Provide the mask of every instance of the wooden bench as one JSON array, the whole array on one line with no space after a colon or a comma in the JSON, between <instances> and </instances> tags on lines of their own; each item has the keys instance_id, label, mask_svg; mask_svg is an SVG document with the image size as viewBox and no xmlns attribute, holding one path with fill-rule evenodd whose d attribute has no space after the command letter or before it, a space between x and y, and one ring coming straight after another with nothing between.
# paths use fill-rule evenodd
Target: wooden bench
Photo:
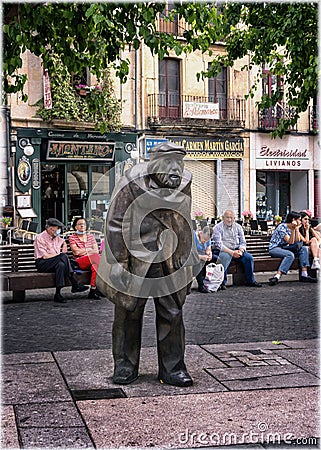
<instances>
[{"instance_id":1,"label":"wooden bench","mask_svg":"<svg viewBox=\"0 0 321 450\"><path fill-rule=\"evenodd\" d=\"M12 291L13 295L12 300L21 302L25 300L25 291L35 289L46 289L55 287L55 273L45 273L37 272L35 265L33 244L26 244L24 245L6 245L0 247L0 268L1 288L3 292ZM83 271L79 274L75 274L78 282L85 284L90 284L91 271ZM71 284L69 279L66 279L66 286L70 286ZM68 256L71 256L70 251Z\"/></svg>"},{"instance_id":2,"label":"wooden bench","mask_svg":"<svg viewBox=\"0 0 321 450\"><path fill-rule=\"evenodd\" d=\"M254 273L259 272L276 272L281 262L281 258L274 258L269 255L269 247L270 235L246 235L247 250L254 258ZM233 284L240 285L245 284L245 274L243 265L233 260L229 269L228 273L233 275ZM300 269L299 261L296 257L291 266L290 270L296 270ZM316 271L311 269L310 268L309 274L315 277L316 275Z\"/></svg>"}]
</instances>

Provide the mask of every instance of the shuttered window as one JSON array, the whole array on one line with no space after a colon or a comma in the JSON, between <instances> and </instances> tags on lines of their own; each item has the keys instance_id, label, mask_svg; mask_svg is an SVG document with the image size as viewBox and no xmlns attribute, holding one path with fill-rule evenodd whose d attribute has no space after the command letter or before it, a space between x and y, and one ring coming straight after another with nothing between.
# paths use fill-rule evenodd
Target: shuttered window
<instances>
[{"instance_id":1,"label":"shuttered window","mask_svg":"<svg viewBox=\"0 0 321 450\"><path fill-rule=\"evenodd\" d=\"M216 217L216 165L215 161L209 161L185 160L185 168L193 174L192 189L192 218L194 218L194 212L200 210L205 213L205 218L210 217L208 218Z\"/></svg>"},{"instance_id":2,"label":"shuttered window","mask_svg":"<svg viewBox=\"0 0 321 450\"><path fill-rule=\"evenodd\" d=\"M222 211L225 211L227 209L232 209L234 212L236 217L240 216L239 206L240 202L239 195L239 161L231 160L222 160L222 180L224 187L221 191L222 193L221 199L220 203L222 207Z\"/></svg>"}]
</instances>

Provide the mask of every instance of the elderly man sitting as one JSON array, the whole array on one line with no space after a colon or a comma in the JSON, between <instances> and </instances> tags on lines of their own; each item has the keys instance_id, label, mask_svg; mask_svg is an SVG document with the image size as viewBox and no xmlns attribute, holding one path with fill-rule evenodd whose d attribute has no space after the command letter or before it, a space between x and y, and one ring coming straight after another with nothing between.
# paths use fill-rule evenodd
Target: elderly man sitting
<instances>
[{"instance_id":1,"label":"elderly man sitting","mask_svg":"<svg viewBox=\"0 0 321 450\"><path fill-rule=\"evenodd\" d=\"M222 263L224 267L224 280L220 287L222 290L226 290L227 275L227 271L232 259L237 259L243 264L246 278L246 286L259 287L263 285L255 281L254 274L254 263L253 256L246 251L246 243L242 226L235 222L235 216L233 210L226 210L223 215L223 221L214 226L212 239L213 241L213 260L218 258L218 262Z\"/></svg>"}]
</instances>

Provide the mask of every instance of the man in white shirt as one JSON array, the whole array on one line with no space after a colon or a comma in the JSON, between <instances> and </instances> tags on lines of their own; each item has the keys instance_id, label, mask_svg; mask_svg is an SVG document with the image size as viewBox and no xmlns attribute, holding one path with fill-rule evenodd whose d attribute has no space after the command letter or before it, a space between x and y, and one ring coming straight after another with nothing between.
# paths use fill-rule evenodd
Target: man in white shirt
<instances>
[{"instance_id":1,"label":"man in white shirt","mask_svg":"<svg viewBox=\"0 0 321 450\"><path fill-rule=\"evenodd\" d=\"M243 264L245 272L246 282L246 286L257 287L262 287L262 284L255 281L254 274L254 263L253 256L246 251L246 243L243 230L241 225L235 222L235 213L231 210L226 210L223 215L223 220L214 226L212 239L213 241L213 255L215 259L218 258L218 262L222 263L224 267L224 280L221 286L221 290L226 290L227 275L227 271L230 264L233 259L238 260Z\"/></svg>"}]
</instances>

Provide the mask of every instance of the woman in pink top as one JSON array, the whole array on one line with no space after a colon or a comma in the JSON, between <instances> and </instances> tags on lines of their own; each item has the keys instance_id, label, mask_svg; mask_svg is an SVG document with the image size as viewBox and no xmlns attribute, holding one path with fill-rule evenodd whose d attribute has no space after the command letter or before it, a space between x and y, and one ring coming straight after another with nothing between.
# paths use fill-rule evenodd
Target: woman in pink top
<instances>
[{"instance_id":1,"label":"woman in pink top","mask_svg":"<svg viewBox=\"0 0 321 450\"><path fill-rule=\"evenodd\" d=\"M76 232L68 237L73 256L77 262L81 270L91 269L92 273L88 298L95 299L100 299L102 295L96 288L96 280L97 272L100 261L100 257L97 243L93 234L86 232L87 228L86 219L79 217L73 221L73 228Z\"/></svg>"}]
</instances>

